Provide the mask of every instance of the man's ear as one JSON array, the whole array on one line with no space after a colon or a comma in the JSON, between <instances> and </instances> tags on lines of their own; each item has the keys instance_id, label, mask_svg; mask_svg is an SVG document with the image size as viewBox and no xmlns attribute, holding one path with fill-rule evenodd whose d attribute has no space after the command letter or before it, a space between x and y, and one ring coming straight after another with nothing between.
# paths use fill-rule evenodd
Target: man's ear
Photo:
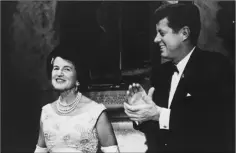
<instances>
[{"instance_id":1,"label":"man's ear","mask_svg":"<svg viewBox=\"0 0 236 153\"><path fill-rule=\"evenodd\" d=\"M181 30L181 32L180 30L183 40L186 40L190 35L190 30L188 26L184 26Z\"/></svg>"}]
</instances>

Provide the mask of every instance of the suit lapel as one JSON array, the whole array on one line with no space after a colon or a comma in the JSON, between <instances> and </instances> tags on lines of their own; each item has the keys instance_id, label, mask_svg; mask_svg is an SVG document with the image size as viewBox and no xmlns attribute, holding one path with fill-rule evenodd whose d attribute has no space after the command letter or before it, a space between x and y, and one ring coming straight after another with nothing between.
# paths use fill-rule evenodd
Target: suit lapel
<instances>
[{"instance_id":1,"label":"suit lapel","mask_svg":"<svg viewBox=\"0 0 236 153\"><path fill-rule=\"evenodd\" d=\"M176 90L171 104L171 108L178 104L187 94L188 93L188 89L189 83L193 82L194 77L196 77L195 71L198 65L197 62L200 62L197 59L200 52L199 48L196 47L191 56L183 72L178 85Z\"/></svg>"},{"instance_id":2,"label":"suit lapel","mask_svg":"<svg viewBox=\"0 0 236 153\"><path fill-rule=\"evenodd\" d=\"M168 106L168 102L170 82L171 80L170 72L168 64L170 64L167 62L163 64L162 64L158 70L158 71L154 76L153 80L157 80L158 81L154 83L155 90L155 94L154 100L157 104L159 106L167 108Z\"/></svg>"}]
</instances>

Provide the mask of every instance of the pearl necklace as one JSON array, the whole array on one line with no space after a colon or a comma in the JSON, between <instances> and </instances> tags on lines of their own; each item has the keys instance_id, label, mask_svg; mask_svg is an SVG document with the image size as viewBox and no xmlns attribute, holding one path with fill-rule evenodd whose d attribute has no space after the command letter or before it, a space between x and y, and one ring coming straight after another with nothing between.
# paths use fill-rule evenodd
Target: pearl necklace
<instances>
[{"instance_id":1,"label":"pearl necklace","mask_svg":"<svg viewBox=\"0 0 236 153\"><path fill-rule=\"evenodd\" d=\"M57 111L61 113L62 114L67 114L71 112L76 108L82 97L82 94L80 93L78 93L75 99L72 103L68 104L66 104L62 103L60 99L62 98L60 96L59 99L57 101L56 105Z\"/></svg>"}]
</instances>

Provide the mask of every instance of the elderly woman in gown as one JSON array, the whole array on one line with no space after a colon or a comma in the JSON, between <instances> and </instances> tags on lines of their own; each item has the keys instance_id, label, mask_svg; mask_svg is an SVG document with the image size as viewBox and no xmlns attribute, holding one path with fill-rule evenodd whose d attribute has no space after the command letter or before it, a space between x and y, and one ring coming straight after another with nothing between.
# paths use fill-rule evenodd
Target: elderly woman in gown
<instances>
[{"instance_id":1,"label":"elderly woman in gown","mask_svg":"<svg viewBox=\"0 0 236 153\"><path fill-rule=\"evenodd\" d=\"M108 119L105 109L106 109L104 105L91 100L82 94L80 90L81 78L80 72L83 67L76 54L76 50L71 47L64 45L59 45L50 54L47 61L47 66L48 74L51 79L51 82L54 89L60 93L60 95L57 100L43 106L40 119L40 128L38 142L36 146L35 152L48 152L52 153L57 152L81 152L86 153L90 152L92 153L100 151L105 152L119 152L116 138L111 124Z\"/></svg>"}]
</instances>

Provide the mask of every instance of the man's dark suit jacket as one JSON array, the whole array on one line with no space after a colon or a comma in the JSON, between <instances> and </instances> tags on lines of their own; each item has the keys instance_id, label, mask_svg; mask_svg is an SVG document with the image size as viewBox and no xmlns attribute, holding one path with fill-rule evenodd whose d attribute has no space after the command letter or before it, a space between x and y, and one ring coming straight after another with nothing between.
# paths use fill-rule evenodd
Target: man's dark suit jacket
<instances>
[{"instance_id":1,"label":"man's dark suit jacket","mask_svg":"<svg viewBox=\"0 0 236 153\"><path fill-rule=\"evenodd\" d=\"M198 48L195 48L186 66L177 88L170 108L171 110L169 125L170 129L169 131L165 130L159 128L159 122L155 121L147 121L137 126L134 122L134 128L144 132L147 140L148 152L166 151L183 152L219 152L232 151L234 148L234 87L235 84L234 79L234 71L225 57L219 53L202 51ZM167 108L168 104L168 98L169 90L167 78L168 71L166 62L158 67L153 69L151 80L152 80L152 84L155 88L154 101L158 106Z\"/></svg>"}]
</instances>

